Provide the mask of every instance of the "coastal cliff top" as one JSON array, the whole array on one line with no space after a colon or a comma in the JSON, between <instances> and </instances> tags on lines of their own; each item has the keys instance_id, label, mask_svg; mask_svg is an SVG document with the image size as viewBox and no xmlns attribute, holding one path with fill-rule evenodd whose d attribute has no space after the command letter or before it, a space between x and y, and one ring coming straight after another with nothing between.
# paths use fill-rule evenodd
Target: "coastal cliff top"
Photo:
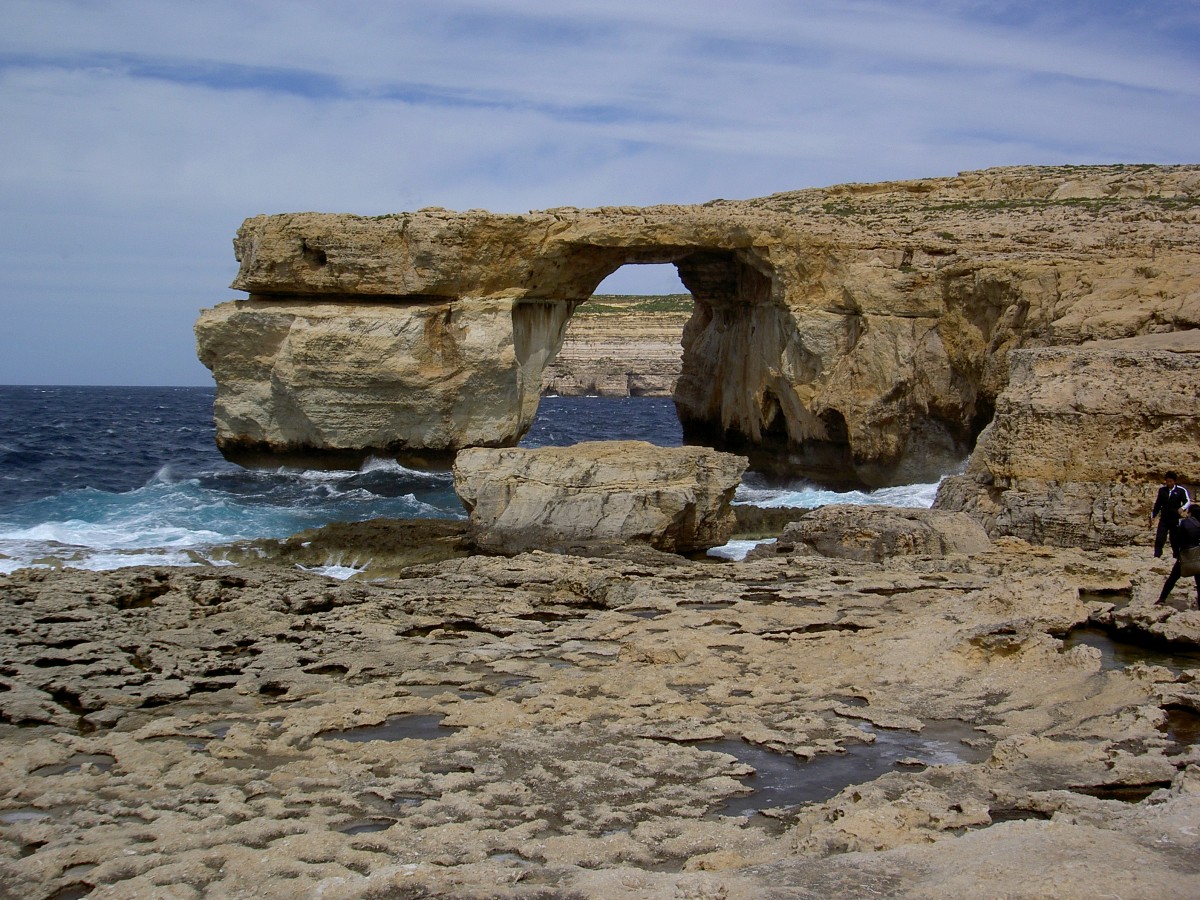
<instances>
[{"instance_id":1,"label":"coastal cliff top","mask_svg":"<svg viewBox=\"0 0 1200 900\"><path fill-rule=\"evenodd\" d=\"M1200 248L1200 164L1182 165L1028 166L990 169L947 177L803 189L747 200L714 200L698 205L617 206L586 209L562 207L520 214L434 208L376 216L323 213L292 213L254 216L244 222L233 244L241 267L232 288L260 294L547 298L586 298L605 276L626 263L674 263L687 254L752 250L773 269L802 267L802 261L833 247L843 254L912 253L935 261L1044 260L1078 259L1103 263L1116 257L1163 261L1165 256L1178 256L1176 268L1191 270Z\"/></svg>"}]
</instances>

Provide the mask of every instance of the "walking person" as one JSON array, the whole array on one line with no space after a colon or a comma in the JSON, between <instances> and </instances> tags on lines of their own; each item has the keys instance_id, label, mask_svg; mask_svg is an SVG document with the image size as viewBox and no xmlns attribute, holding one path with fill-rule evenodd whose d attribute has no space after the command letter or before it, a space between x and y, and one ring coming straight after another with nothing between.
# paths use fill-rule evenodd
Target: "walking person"
<instances>
[{"instance_id":1,"label":"walking person","mask_svg":"<svg viewBox=\"0 0 1200 900\"><path fill-rule=\"evenodd\" d=\"M1191 564L1186 557L1191 556L1187 551L1200 547L1200 502L1193 502L1187 509L1188 514L1182 517L1176 530L1176 541L1178 545L1175 562L1166 580L1159 598L1160 603L1164 602L1183 573L1184 566ZM1200 571L1188 571L1193 575L1196 587L1197 605L1200 609Z\"/></svg>"},{"instance_id":2,"label":"walking person","mask_svg":"<svg viewBox=\"0 0 1200 900\"><path fill-rule=\"evenodd\" d=\"M1163 485L1159 488L1149 521L1153 527L1155 518L1159 518L1154 543L1154 557L1161 557L1164 545L1169 538L1173 556L1178 556L1175 533L1182 510L1189 504L1190 500L1187 490L1178 484L1177 474L1173 471L1165 473Z\"/></svg>"}]
</instances>

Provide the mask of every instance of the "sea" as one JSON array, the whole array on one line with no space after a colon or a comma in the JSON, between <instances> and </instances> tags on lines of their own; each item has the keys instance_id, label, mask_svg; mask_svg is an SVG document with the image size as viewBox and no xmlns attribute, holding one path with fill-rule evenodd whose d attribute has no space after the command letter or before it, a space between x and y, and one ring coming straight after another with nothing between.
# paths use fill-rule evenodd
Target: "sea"
<instances>
[{"instance_id":1,"label":"sea","mask_svg":"<svg viewBox=\"0 0 1200 900\"><path fill-rule=\"evenodd\" d=\"M375 518L466 518L448 470L419 471L386 459L371 459L355 470L323 470L286 467L248 469L226 461L216 447L213 420L214 388L200 387L0 386L0 574L26 567L107 570L137 565L195 566L212 564L212 548L249 539L280 538L336 521L360 521ZM663 446L680 446L683 436L671 398L549 397L543 397L536 420L520 446L564 446L583 441L637 439ZM833 492L800 480L780 484L752 471L746 474L733 502L772 507L812 508L831 503L880 504L928 508L933 502L938 483L904 485L871 492ZM716 557L739 559L754 542L735 542L709 552ZM321 571L336 578L350 577L358 570L332 563Z\"/></svg>"}]
</instances>

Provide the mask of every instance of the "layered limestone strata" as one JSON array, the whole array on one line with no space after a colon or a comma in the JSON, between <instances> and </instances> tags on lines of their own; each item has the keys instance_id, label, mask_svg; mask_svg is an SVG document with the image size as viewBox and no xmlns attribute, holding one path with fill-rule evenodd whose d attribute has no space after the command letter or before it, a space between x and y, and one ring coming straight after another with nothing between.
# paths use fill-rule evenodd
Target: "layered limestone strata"
<instances>
[{"instance_id":1,"label":"layered limestone strata","mask_svg":"<svg viewBox=\"0 0 1200 900\"><path fill-rule=\"evenodd\" d=\"M938 490L936 508L965 511L984 524L992 535L1009 534L1034 542L1070 546L1127 545L1147 541L1149 517L1157 485L1165 471L1176 470L1189 486L1200 476L1200 330L1146 337L1013 352L1008 384L998 399L995 418L981 436L964 475L946 479Z\"/></svg>"},{"instance_id":2,"label":"layered limestone strata","mask_svg":"<svg viewBox=\"0 0 1200 900\"><path fill-rule=\"evenodd\" d=\"M543 375L543 393L564 396L590 395L612 397L643 396L672 396L682 368L682 333L690 316L691 298L669 298L671 306L687 306L689 311L654 311L654 298L605 297L596 297L573 314L559 352L547 365Z\"/></svg>"},{"instance_id":3,"label":"layered limestone strata","mask_svg":"<svg viewBox=\"0 0 1200 900\"><path fill-rule=\"evenodd\" d=\"M879 484L933 478L967 456L1007 379L1009 351L1195 328L1200 316L1200 166L1102 166L995 169L936 179L814 189L696 206L565 208L513 215L431 209L374 218L306 213L254 217L244 223L234 243L241 268L233 286L250 298L205 311L196 326L200 357L215 373L217 439L224 450L420 451L512 444L529 424L547 363L559 348L566 320L608 275L624 264L672 263L696 304L682 338L682 367L674 398L688 438L755 454L755 463L835 482Z\"/></svg>"},{"instance_id":4,"label":"layered limestone strata","mask_svg":"<svg viewBox=\"0 0 1200 900\"><path fill-rule=\"evenodd\" d=\"M448 460L462 444L501 446L517 442L536 414L542 367L560 344L570 306L541 304L514 304L504 299L445 302L374 303L255 298L207 309L196 326L201 360L213 370L218 386L215 413L218 446L229 457L245 462L289 456L359 458L372 454Z\"/></svg>"},{"instance_id":5,"label":"layered limestone strata","mask_svg":"<svg viewBox=\"0 0 1200 900\"><path fill-rule=\"evenodd\" d=\"M610 441L531 449L469 449L459 452L453 467L455 490L469 512L472 542L488 551L509 553L592 544L640 542L662 551L688 553L724 544L733 532L736 520L730 503L748 463L747 458L700 447L658 447L642 441Z\"/></svg>"}]
</instances>

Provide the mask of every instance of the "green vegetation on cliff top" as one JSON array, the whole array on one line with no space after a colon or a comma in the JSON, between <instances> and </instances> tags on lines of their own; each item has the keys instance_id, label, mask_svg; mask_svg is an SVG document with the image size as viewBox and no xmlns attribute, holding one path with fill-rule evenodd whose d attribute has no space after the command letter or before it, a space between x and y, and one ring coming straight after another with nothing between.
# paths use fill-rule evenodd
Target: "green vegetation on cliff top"
<instances>
[{"instance_id":1,"label":"green vegetation on cliff top","mask_svg":"<svg viewBox=\"0 0 1200 900\"><path fill-rule=\"evenodd\" d=\"M690 313L695 305L691 294L671 294L669 295L594 295L576 309L576 314L606 315L611 314Z\"/></svg>"}]
</instances>

